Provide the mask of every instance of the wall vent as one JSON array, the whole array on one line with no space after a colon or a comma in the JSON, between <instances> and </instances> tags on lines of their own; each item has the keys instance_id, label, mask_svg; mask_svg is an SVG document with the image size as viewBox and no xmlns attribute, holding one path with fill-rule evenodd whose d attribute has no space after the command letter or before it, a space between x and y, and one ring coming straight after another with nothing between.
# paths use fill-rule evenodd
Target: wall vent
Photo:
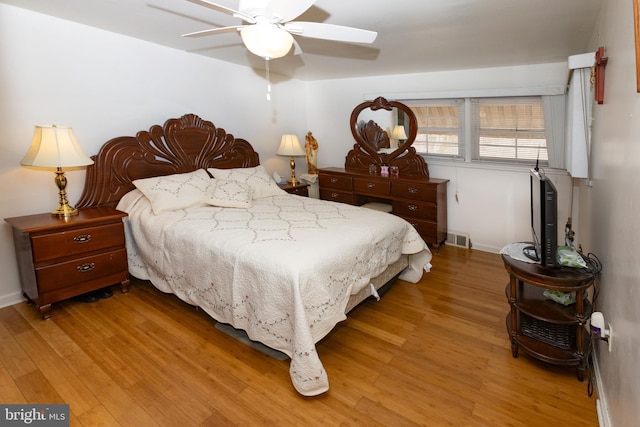
<instances>
[{"instance_id":1,"label":"wall vent","mask_svg":"<svg viewBox=\"0 0 640 427\"><path fill-rule=\"evenodd\" d=\"M470 241L468 233L459 232L455 231L448 231L447 234L446 244L449 245L466 248L470 248Z\"/></svg>"}]
</instances>

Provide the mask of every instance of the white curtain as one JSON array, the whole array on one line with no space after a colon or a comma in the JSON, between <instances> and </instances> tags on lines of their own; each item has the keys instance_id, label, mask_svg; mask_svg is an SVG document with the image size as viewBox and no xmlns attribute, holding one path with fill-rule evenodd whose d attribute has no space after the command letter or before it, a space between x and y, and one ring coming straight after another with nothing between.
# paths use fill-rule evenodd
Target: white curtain
<instances>
[{"instance_id":1,"label":"white curtain","mask_svg":"<svg viewBox=\"0 0 640 427\"><path fill-rule=\"evenodd\" d=\"M566 99L564 94L562 95L546 95L542 96L546 139L547 146L549 167L561 169L565 169L565 123Z\"/></svg>"},{"instance_id":2,"label":"white curtain","mask_svg":"<svg viewBox=\"0 0 640 427\"><path fill-rule=\"evenodd\" d=\"M592 90L590 80L591 72L590 68L578 68L573 71L569 87L567 99L567 117L565 162L566 168L572 177L577 178L590 178L591 121L592 111Z\"/></svg>"}]
</instances>

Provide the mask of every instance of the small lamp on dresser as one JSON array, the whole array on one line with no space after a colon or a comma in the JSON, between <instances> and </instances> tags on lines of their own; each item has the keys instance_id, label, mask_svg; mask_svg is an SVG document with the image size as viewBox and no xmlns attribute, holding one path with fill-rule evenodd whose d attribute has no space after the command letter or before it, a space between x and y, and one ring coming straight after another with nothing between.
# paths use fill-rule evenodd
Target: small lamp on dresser
<instances>
[{"instance_id":1,"label":"small lamp on dresser","mask_svg":"<svg viewBox=\"0 0 640 427\"><path fill-rule=\"evenodd\" d=\"M31 147L20 163L24 166L29 166L39 168L55 168L55 182L59 190L59 207L50 213L54 216L65 217L77 215L77 210L68 204L66 190L67 182L63 168L87 166L93 164L93 160L85 154L78 142L72 128L64 126L39 126L35 128L34 136Z\"/></svg>"},{"instance_id":2,"label":"small lamp on dresser","mask_svg":"<svg viewBox=\"0 0 640 427\"><path fill-rule=\"evenodd\" d=\"M402 140L406 140L407 138L404 126L400 125L396 125L393 130L392 132L391 139L395 140L396 144L396 147L400 146L400 141Z\"/></svg>"},{"instance_id":3,"label":"small lamp on dresser","mask_svg":"<svg viewBox=\"0 0 640 427\"><path fill-rule=\"evenodd\" d=\"M288 181L290 184L295 185L299 183L299 181L295 175L295 156L306 156L306 153L302 147L296 135L286 134L281 137L281 142L276 154L283 156L290 156L291 177Z\"/></svg>"}]
</instances>

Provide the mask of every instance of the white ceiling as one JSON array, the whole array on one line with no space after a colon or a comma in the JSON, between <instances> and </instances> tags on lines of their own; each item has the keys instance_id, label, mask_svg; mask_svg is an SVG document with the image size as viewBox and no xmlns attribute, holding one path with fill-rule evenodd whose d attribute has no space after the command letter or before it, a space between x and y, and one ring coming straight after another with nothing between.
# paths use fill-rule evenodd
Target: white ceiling
<instances>
[{"instance_id":1,"label":"white ceiling","mask_svg":"<svg viewBox=\"0 0 640 427\"><path fill-rule=\"evenodd\" d=\"M557 62L567 61L568 55L585 53L601 7L605 0L317 0L315 5L297 19L356 27L379 32L373 45L360 45L296 37L303 53L297 56L290 55L270 62L270 70L292 78L307 80L395 74ZM265 61L245 50L238 32L200 38L182 38L181 34L222 26L239 25L241 20L183 0L0 0L4 3L182 50L262 70ZM238 0L212 0L235 10L238 6Z\"/></svg>"}]
</instances>

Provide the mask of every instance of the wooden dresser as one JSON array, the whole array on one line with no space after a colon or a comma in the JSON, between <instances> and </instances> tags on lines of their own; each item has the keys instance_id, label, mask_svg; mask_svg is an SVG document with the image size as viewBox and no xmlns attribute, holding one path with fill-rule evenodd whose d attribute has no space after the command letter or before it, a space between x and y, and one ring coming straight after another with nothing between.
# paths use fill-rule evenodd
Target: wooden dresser
<instances>
[{"instance_id":1,"label":"wooden dresser","mask_svg":"<svg viewBox=\"0 0 640 427\"><path fill-rule=\"evenodd\" d=\"M447 179L435 179L423 176L384 176L339 168L325 168L319 170L319 184L320 198L355 205L362 205L369 202L381 202L390 204L392 208L392 213L405 219L415 227L426 242L433 245L438 246L446 240L447 228Z\"/></svg>"}]
</instances>

